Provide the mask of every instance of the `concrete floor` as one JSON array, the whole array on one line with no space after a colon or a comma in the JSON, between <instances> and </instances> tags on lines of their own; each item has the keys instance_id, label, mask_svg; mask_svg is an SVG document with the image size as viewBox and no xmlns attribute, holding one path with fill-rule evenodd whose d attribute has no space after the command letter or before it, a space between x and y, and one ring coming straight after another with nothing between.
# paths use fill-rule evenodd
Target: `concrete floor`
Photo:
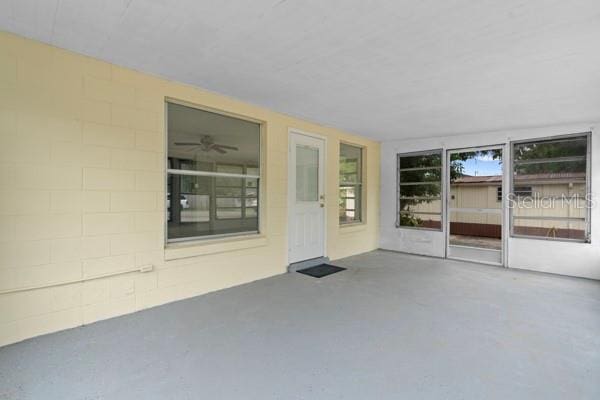
<instances>
[{"instance_id":1,"label":"concrete floor","mask_svg":"<svg viewBox=\"0 0 600 400\"><path fill-rule=\"evenodd\" d=\"M319 280L298 273L286 274L126 316L30 340L0 349L0 399L361 399L600 399L600 282L512 270L495 267L376 251L335 262L350 269Z\"/></svg>"}]
</instances>

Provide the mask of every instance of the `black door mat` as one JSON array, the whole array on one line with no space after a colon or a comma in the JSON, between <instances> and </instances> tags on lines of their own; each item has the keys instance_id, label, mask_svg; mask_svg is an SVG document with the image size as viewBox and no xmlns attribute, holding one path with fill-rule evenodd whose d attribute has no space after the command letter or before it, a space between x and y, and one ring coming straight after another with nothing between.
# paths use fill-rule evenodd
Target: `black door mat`
<instances>
[{"instance_id":1,"label":"black door mat","mask_svg":"<svg viewBox=\"0 0 600 400\"><path fill-rule=\"evenodd\" d=\"M297 272L317 278L320 278L342 271L347 269L345 268L331 265L327 264L322 264L300 270L297 271Z\"/></svg>"}]
</instances>

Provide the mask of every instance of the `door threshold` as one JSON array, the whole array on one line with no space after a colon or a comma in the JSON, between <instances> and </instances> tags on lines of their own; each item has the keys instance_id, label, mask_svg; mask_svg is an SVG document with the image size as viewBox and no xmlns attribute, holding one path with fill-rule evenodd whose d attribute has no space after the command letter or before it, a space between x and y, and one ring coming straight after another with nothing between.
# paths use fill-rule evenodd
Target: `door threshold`
<instances>
[{"instance_id":1,"label":"door threshold","mask_svg":"<svg viewBox=\"0 0 600 400\"><path fill-rule=\"evenodd\" d=\"M459 248L468 249L481 250L493 252L502 252L502 250L500 249L495 249L480 247L475 246L457 245L453 244L449 244L448 247L453 248Z\"/></svg>"},{"instance_id":2,"label":"door threshold","mask_svg":"<svg viewBox=\"0 0 600 400\"><path fill-rule=\"evenodd\" d=\"M287 268L288 272L295 272L299 270L327 263L330 261L328 257L322 256L324 257L319 257L296 262L289 264Z\"/></svg>"},{"instance_id":3,"label":"door threshold","mask_svg":"<svg viewBox=\"0 0 600 400\"><path fill-rule=\"evenodd\" d=\"M499 267L503 267L505 266L501 263L489 262L464 258L456 257L446 257L446 259L456 261L466 262L485 265Z\"/></svg>"}]
</instances>

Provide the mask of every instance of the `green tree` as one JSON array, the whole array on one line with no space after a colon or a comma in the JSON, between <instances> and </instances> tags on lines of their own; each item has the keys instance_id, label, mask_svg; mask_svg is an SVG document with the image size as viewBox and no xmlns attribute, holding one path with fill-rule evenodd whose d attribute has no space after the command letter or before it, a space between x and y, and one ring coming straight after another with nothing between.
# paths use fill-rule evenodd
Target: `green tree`
<instances>
[{"instance_id":1,"label":"green tree","mask_svg":"<svg viewBox=\"0 0 600 400\"><path fill-rule=\"evenodd\" d=\"M575 138L552 140L530 143L516 144L514 150L515 171L517 175L551 173L586 172L587 137L581 137Z\"/></svg>"}]
</instances>

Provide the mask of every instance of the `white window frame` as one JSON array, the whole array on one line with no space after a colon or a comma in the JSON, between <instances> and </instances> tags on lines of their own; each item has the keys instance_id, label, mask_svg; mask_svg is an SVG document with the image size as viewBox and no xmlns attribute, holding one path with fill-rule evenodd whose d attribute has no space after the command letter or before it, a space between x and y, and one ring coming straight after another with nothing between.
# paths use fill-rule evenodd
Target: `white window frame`
<instances>
[{"instance_id":1,"label":"white window frame","mask_svg":"<svg viewBox=\"0 0 600 400\"><path fill-rule=\"evenodd\" d=\"M261 216L263 208L260 201L263 191L261 183L263 171L263 139L264 121L262 121L226 112L171 98L165 98L164 104L165 142L165 156L164 154L165 170L164 184L165 206L164 239L166 245L185 242L204 241L214 239L254 235L259 235L261 231ZM169 136L168 127L168 104L175 104L195 109L255 123L259 125L259 146L258 175L250 174L241 174L203 171L183 170L169 168L169 151L168 140ZM220 177L257 179L257 230L252 230L221 234L193 236L182 238L175 238L169 239L168 234L168 210L166 206L168 179L169 175L178 175Z\"/></svg>"},{"instance_id":2,"label":"white window frame","mask_svg":"<svg viewBox=\"0 0 600 400\"><path fill-rule=\"evenodd\" d=\"M514 234L514 217L512 207L509 207L509 211L510 237L537 240L560 241L564 242L587 243L591 243L591 201L589 197L591 193L591 132L576 133L520 140L510 142L510 163L509 186L510 194L514 197L514 146L519 144L541 142L549 140L572 139L585 137L587 139L586 154L586 200L587 204L585 218L585 228L584 239L558 238L519 234ZM576 218L562 217L532 217L526 218L541 220L545 219L558 220L581 220ZM522 183L519 187L523 187ZM532 195L533 193L533 185L532 187Z\"/></svg>"},{"instance_id":3,"label":"white window frame","mask_svg":"<svg viewBox=\"0 0 600 400\"><path fill-rule=\"evenodd\" d=\"M445 175L444 166L445 161L443 148L428 150L403 153L398 153L396 157L397 186L396 197L396 221L395 225L397 229L408 229L425 230L439 232L444 231L444 190L445 186L444 179ZM429 199L436 200L440 200L440 213L419 213L425 215L439 215L440 219L440 228L436 228L420 227L400 225L400 203L401 197L400 188L402 184L400 177L402 171L410 169L400 169L400 159L403 157L408 157L430 155L435 155L439 153L440 159L440 179L439 183L440 189L440 195L433 197L426 197ZM425 182L422 184L433 184L433 182ZM429 169L434 169L438 167L426 168ZM414 185L419 183L410 183Z\"/></svg>"},{"instance_id":4,"label":"white window frame","mask_svg":"<svg viewBox=\"0 0 600 400\"><path fill-rule=\"evenodd\" d=\"M339 146L339 150L341 154L341 146L344 145L356 148L360 150L360 181L356 183L350 184L344 186L357 186L360 188L359 193L360 196L359 207L360 216L359 220L349 221L351 222L341 222L339 218L339 212L338 215L338 222L340 226L346 226L358 224L363 224L365 220L364 214L365 210L364 201L364 185L363 185L365 170L365 147L351 143L340 141ZM339 181L339 170L338 172L338 200L339 198L339 191L343 184ZM338 166L340 163L340 158L338 154Z\"/></svg>"}]
</instances>

